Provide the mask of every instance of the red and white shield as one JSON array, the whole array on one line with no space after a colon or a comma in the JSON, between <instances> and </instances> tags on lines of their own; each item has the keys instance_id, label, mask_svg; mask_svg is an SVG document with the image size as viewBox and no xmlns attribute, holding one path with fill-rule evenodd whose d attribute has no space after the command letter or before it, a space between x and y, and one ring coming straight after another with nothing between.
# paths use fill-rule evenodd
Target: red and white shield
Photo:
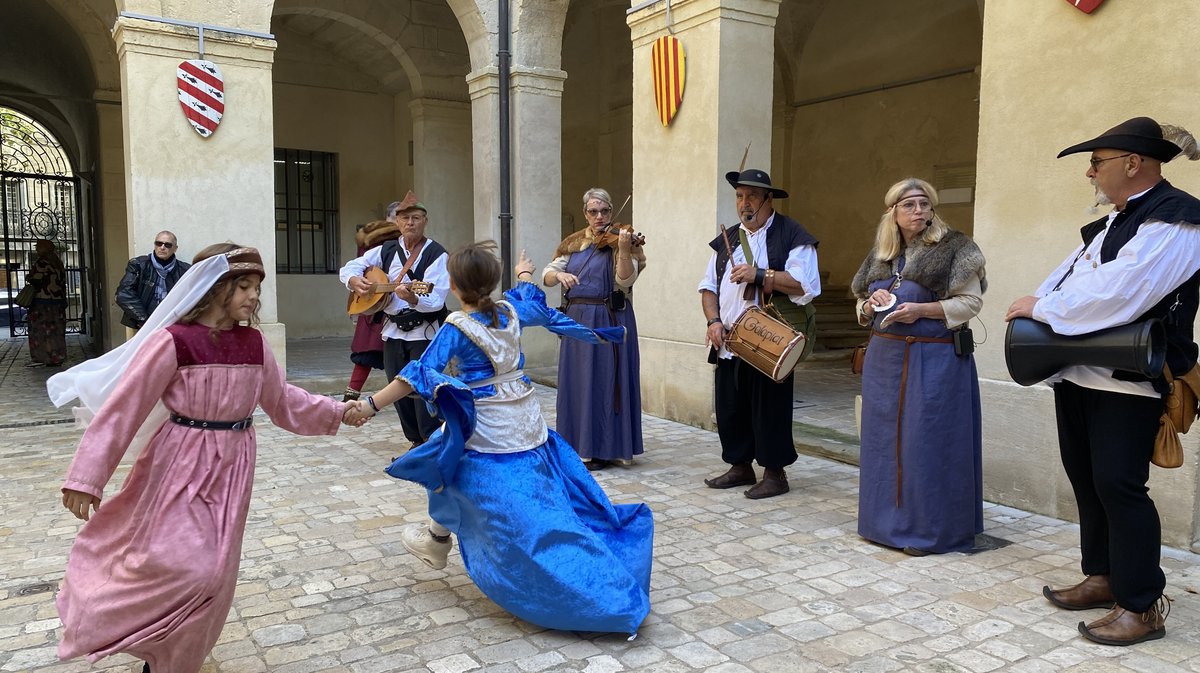
<instances>
[{"instance_id":1,"label":"red and white shield","mask_svg":"<svg viewBox=\"0 0 1200 673\"><path fill-rule=\"evenodd\" d=\"M217 65L209 60L192 59L181 62L177 69L177 84L179 101L184 114L195 130L204 138L210 137L216 129L223 115L224 109L224 88L222 75Z\"/></svg>"},{"instance_id":2,"label":"red and white shield","mask_svg":"<svg viewBox=\"0 0 1200 673\"><path fill-rule=\"evenodd\" d=\"M1087 14L1092 13L1104 0L1066 0L1068 3Z\"/></svg>"}]
</instances>

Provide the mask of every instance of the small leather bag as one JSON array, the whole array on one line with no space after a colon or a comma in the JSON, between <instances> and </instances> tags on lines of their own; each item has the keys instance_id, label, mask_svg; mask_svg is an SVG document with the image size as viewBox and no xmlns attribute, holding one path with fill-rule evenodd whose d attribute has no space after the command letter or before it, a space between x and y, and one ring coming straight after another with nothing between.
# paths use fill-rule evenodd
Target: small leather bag
<instances>
[{"instance_id":1,"label":"small leather bag","mask_svg":"<svg viewBox=\"0 0 1200 673\"><path fill-rule=\"evenodd\" d=\"M1200 364L1178 378L1174 378L1168 368L1164 367L1164 374L1170 387L1169 391L1164 397L1164 411L1162 416L1151 459L1151 463L1164 468L1176 468L1181 466L1184 461L1179 434L1187 432L1198 415L1198 392L1200 392Z\"/></svg>"},{"instance_id":2,"label":"small leather bag","mask_svg":"<svg viewBox=\"0 0 1200 673\"><path fill-rule=\"evenodd\" d=\"M860 376L863 372L868 342L864 342L854 348L851 358L851 372Z\"/></svg>"}]
</instances>

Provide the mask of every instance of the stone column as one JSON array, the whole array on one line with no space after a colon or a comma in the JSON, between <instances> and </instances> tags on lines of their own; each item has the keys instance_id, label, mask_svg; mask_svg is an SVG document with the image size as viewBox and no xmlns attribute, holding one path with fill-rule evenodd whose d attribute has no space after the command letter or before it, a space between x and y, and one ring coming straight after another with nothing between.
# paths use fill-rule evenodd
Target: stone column
<instances>
[{"instance_id":1,"label":"stone column","mask_svg":"<svg viewBox=\"0 0 1200 673\"><path fill-rule=\"evenodd\" d=\"M512 255L515 262L523 248L537 266L536 276L551 258L561 238L562 147L561 140L562 93L566 75L562 70L515 65L512 70L512 106L511 127L513 207L514 212L512 246ZM522 340L528 366L543 366L556 363L558 339L543 330L535 330ZM558 288L547 291L551 305L557 305Z\"/></svg>"},{"instance_id":2,"label":"stone column","mask_svg":"<svg viewBox=\"0 0 1200 673\"><path fill-rule=\"evenodd\" d=\"M474 192L474 239L500 239L500 231L498 217L500 208L498 154L498 115L499 93L498 71L495 65L490 65L469 74L466 79L471 100L472 162Z\"/></svg>"},{"instance_id":3,"label":"stone column","mask_svg":"<svg viewBox=\"0 0 1200 673\"><path fill-rule=\"evenodd\" d=\"M121 95L119 91L97 90L94 95L102 103L95 105L97 122L98 170L95 188L98 207L92 214L101 226L93 230L98 239L96 249L98 258L92 262L102 266L105 275L92 282L99 282L104 289L103 310L107 318L107 326L100 338L106 350L121 344L127 339L126 328L120 324L121 312L114 302L115 291L123 275L126 263L130 256L126 214L126 174L124 168ZM150 245L145 245L145 250L137 254L146 254Z\"/></svg>"},{"instance_id":4,"label":"stone column","mask_svg":"<svg viewBox=\"0 0 1200 673\"><path fill-rule=\"evenodd\" d=\"M207 139L199 136L183 116L177 96L176 67L182 60L198 58L196 30L125 17L117 19L113 34L121 67L127 215L130 254L147 254L157 231L170 228L179 238L182 258L188 259L207 244L229 240L259 248L267 269L260 312L261 326L280 361L284 362L284 326L278 322L276 301L272 97L272 65L275 41L206 31L204 57L220 66L224 82L226 108L218 129Z\"/></svg>"},{"instance_id":5,"label":"stone column","mask_svg":"<svg viewBox=\"0 0 1200 673\"><path fill-rule=\"evenodd\" d=\"M431 212L431 235L450 250L474 240L473 208L470 200L463 198L471 189L473 179L471 155L472 134L470 105L463 102L424 98L411 101L414 145L414 191Z\"/></svg>"},{"instance_id":6,"label":"stone column","mask_svg":"<svg viewBox=\"0 0 1200 673\"><path fill-rule=\"evenodd\" d=\"M647 413L712 428L713 368L706 362L705 327L697 286L713 251L706 244L718 233L717 224L735 224L734 191L723 178L725 172L737 169L747 143L753 143L747 165L770 171L773 81L773 34L780 0L701 0L672 7L674 33L684 44L687 67L683 102L671 127L661 126L654 102L651 51L653 40L667 34L665 4L656 5L628 16L633 46L633 189L640 227L647 235L648 267L639 280L635 297L640 336L643 406Z\"/></svg>"}]
</instances>

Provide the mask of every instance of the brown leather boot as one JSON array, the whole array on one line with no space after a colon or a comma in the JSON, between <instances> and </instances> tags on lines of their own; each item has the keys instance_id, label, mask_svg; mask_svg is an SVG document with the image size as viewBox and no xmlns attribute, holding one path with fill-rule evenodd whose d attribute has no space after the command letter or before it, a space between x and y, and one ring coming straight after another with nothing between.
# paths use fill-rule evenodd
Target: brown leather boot
<instances>
[{"instance_id":1,"label":"brown leather boot","mask_svg":"<svg viewBox=\"0 0 1200 673\"><path fill-rule=\"evenodd\" d=\"M1117 646L1126 646L1150 640L1159 639L1165 636L1165 620L1170 610L1170 599L1164 595L1145 612L1137 613L1116 606L1103 617L1089 624L1079 623L1078 627L1080 632L1085 638L1101 644Z\"/></svg>"},{"instance_id":2,"label":"brown leather boot","mask_svg":"<svg viewBox=\"0 0 1200 673\"><path fill-rule=\"evenodd\" d=\"M718 489L725 489L745 485L753 485L756 481L756 476L752 466L750 463L733 464L725 473L712 479L705 479L704 482L708 487Z\"/></svg>"},{"instance_id":3,"label":"brown leather boot","mask_svg":"<svg viewBox=\"0 0 1200 673\"><path fill-rule=\"evenodd\" d=\"M1108 575L1087 576L1082 582L1069 588L1058 590L1053 590L1047 586L1043 586L1043 594L1050 602L1059 607L1069 610L1081 610L1099 608L1112 608L1115 603L1115 598L1111 590Z\"/></svg>"},{"instance_id":4,"label":"brown leather boot","mask_svg":"<svg viewBox=\"0 0 1200 673\"><path fill-rule=\"evenodd\" d=\"M784 469L765 469L762 481L744 492L744 496L750 499L762 499L785 494L790 490Z\"/></svg>"}]
</instances>

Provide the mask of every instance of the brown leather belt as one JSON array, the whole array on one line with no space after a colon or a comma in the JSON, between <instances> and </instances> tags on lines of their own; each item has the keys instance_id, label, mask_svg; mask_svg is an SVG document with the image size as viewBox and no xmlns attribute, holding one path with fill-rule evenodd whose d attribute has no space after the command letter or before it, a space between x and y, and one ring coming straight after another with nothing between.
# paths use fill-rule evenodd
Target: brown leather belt
<instances>
[{"instance_id":1,"label":"brown leather belt","mask_svg":"<svg viewBox=\"0 0 1200 673\"><path fill-rule=\"evenodd\" d=\"M902 425L904 410L909 357L909 347L914 343L938 343L953 344L953 339L949 337L930 337L906 336L887 333L872 330L872 338L877 336L885 339L901 341L905 342L902 367L897 414L896 443L897 483L896 504L897 508L901 505L902 483L902 464L901 459Z\"/></svg>"}]
</instances>

